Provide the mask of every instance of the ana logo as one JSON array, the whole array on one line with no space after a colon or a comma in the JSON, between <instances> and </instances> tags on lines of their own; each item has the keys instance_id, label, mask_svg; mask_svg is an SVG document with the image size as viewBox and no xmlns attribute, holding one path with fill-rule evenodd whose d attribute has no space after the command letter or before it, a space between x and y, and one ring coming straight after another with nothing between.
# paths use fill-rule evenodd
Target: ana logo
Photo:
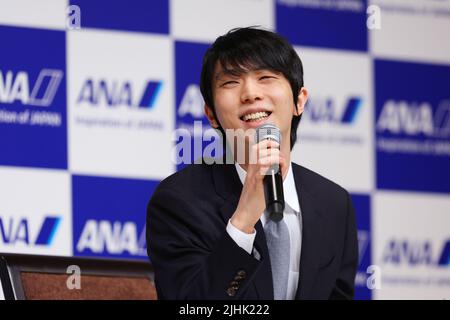
<instances>
[{"instance_id":1,"label":"ana logo","mask_svg":"<svg viewBox=\"0 0 450 320\"><path fill-rule=\"evenodd\" d=\"M81 104L83 103L94 106L103 105L110 107L118 107L122 106L147 109L153 108L154 106L162 86L162 81L148 81L144 87L143 91L139 96L138 100L135 99L131 82L127 81L120 82L120 81L100 79L102 80L87 79L84 83L77 99L77 104Z\"/></svg>"},{"instance_id":2,"label":"ana logo","mask_svg":"<svg viewBox=\"0 0 450 320\"><path fill-rule=\"evenodd\" d=\"M361 262L368 248L370 237L369 231L363 230L358 230L357 234L358 242L359 260L359 264L361 264Z\"/></svg>"},{"instance_id":3,"label":"ana logo","mask_svg":"<svg viewBox=\"0 0 450 320\"><path fill-rule=\"evenodd\" d=\"M187 88L184 94L178 110L178 116L181 117L188 115L192 116L194 118L202 118L204 113L204 102L199 86L194 84L190 84Z\"/></svg>"},{"instance_id":4,"label":"ana logo","mask_svg":"<svg viewBox=\"0 0 450 320\"><path fill-rule=\"evenodd\" d=\"M308 114L311 121L316 122L325 122L345 124L351 124L355 122L358 113L361 108L362 104L362 98L358 97L350 97L346 102L344 106L338 110L336 103L332 98L318 98L312 99L307 102L308 106L304 109L307 110L306 114Z\"/></svg>"},{"instance_id":5,"label":"ana logo","mask_svg":"<svg viewBox=\"0 0 450 320\"><path fill-rule=\"evenodd\" d=\"M48 216L44 218L42 225L36 235L30 234L29 221L25 218L18 218L10 217L9 219L0 217L0 224L1 240L3 244L14 245L21 243L27 245L35 245L50 246L52 243L61 221L61 217Z\"/></svg>"},{"instance_id":6,"label":"ana logo","mask_svg":"<svg viewBox=\"0 0 450 320\"><path fill-rule=\"evenodd\" d=\"M393 134L404 134L412 136L422 134L429 137L444 138L450 137L450 100L444 100L440 102L434 114L431 103L424 102L420 103L412 102L388 100L384 104L377 121L377 130L380 132L387 131Z\"/></svg>"},{"instance_id":7,"label":"ana logo","mask_svg":"<svg viewBox=\"0 0 450 320\"><path fill-rule=\"evenodd\" d=\"M433 251L433 247L431 241L418 241L414 242L406 240L400 240L392 239L387 244L383 253L383 262L389 264L397 265L406 264L414 266L425 265L434 265L444 267L450 266L450 240L447 240L440 251L439 250L437 256Z\"/></svg>"},{"instance_id":8,"label":"ana logo","mask_svg":"<svg viewBox=\"0 0 450 320\"><path fill-rule=\"evenodd\" d=\"M0 103L8 103L10 104L19 101L24 105L47 107L51 105L52 103L63 76L63 72L59 70L49 69L43 69L40 72L36 81L33 86L29 81L28 73L24 71L20 71L15 74L11 71L4 72L0 69Z\"/></svg>"},{"instance_id":9,"label":"ana logo","mask_svg":"<svg viewBox=\"0 0 450 320\"><path fill-rule=\"evenodd\" d=\"M85 225L78 242L76 248L78 252L83 252L88 249L94 253L120 254L127 253L133 255L146 256L146 250L145 227L141 232L138 239L138 235L136 223L132 222L125 222L123 223L119 221L112 222L105 220L98 221L94 220L88 220Z\"/></svg>"}]
</instances>

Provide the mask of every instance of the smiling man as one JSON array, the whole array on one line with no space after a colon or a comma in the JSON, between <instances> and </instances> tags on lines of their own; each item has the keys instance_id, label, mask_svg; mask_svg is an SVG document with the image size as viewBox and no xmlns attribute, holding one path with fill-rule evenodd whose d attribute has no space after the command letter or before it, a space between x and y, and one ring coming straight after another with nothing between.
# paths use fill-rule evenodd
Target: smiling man
<instances>
[{"instance_id":1,"label":"smiling man","mask_svg":"<svg viewBox=\"0 0 450 320\"><path fill-rule=\"evenodd\" d=\"M147 237L148 253L154 268L156 288L160 299L352 299L354 292L354 281L358 259L357 241L354 211L348 191L314 172L291 162L290 153L296 141L296 132L309 94L303 83L303 69L301 61L294 49L285 39L275 33L255 28L239 28L219 37L204 55L200 86L205 103L205 113L212 127L221 131L230 145L228 132L241 132L236 136L247 141L229 149L235 162L231 164L191 165L162 181L151 198L147 211ZM282 221L273 222L265 210L264 175L271 167L279 164L282 172L285 204ZM281 143L266 139L257 143L246 133L268 123L279 127ZM239 162L238 152L245 153Z\"/></svg>"}]
</instances>

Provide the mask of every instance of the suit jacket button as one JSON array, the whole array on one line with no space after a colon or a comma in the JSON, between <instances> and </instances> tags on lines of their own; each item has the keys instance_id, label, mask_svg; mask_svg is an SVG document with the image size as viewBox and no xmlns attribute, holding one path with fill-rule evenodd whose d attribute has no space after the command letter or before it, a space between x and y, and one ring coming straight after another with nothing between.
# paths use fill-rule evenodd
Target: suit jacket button
<instances>
[{"instance_id":1,"label":"suit jacket button","mask_svg":"<svg viewBox=\"0 0 450 320\"><path fill-rule=\"evenodd\" d=\"M234 277L234 280L237 281L241 281L245 278L242 276L238 276L238 275Z\"/></svg>"},{"instance_id":2,"label":"suit jacket button","mask_svg":"<svg viewBox=\"0 0 450 320\"><path fill-rule=\"evenodd\" d=\"M234 287L230 287L227 289L227 293L230 297L234 297L236 293L236 289Z\"/></svg>"},{"instance_id":3,"label":"suit jacket button","mask_svg":"<svg viewBox=\"0 0 450 320\"><path fill-rule=\"evenodd\" d=\"M239 282L235 281L232 281L229 286L232 287L239 287Z\"/></svg>"},{"instance_id":4,"label":"suit jacket button","mask_svg":"<svg viewBox=\"0 0 450 320\"><path fill-rule=\"evenodd\" d=\"M247 273L243 270L241 270L237 272L237 275L241 277L245 278L246 274Z\"/></svg>"}]
</instances>

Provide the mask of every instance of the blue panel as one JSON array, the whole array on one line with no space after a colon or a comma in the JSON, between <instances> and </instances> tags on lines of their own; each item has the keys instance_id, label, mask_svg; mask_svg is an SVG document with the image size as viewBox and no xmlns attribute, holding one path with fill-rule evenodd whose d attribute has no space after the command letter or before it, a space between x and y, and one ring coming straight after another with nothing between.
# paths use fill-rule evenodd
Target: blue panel
<instances>
[{"instance_id":1,"label":"blue panel","mask_svg":"<svg viewBox=\"0 0 450 320\"><path fill-rule=\"evenodd\" d=\"M371 275L367 273L367 269L371 264L371 222L370 224L371 214L370 197L367 195L359 195L353 194L352 199L356 214L356 218L358 231L359 259L359 263L355 285L355 299L360 300L368 300L372 299L372 292L367 286L367 278Z\"/></svg>"},{"instance_id":2,"label":"blue panel","mask_svg":"<svg viewBox=\"0 0 450 320\"><path fill-rule=\"evenodd\" d=\"M319 8L301 4L291 5L293 1L282 1L278 0L276 6L276 31L287 37L290 42L297 45L350 50L363 51L368 51L367 38L366 15L367 1L363 0L359 1L359 6L353 10L340 10L333 6L334 1L331 2L332 6L325 8Z\"/></svg>"},{"instance_id":3,"label":"blue panel","mask_svg":"<svg viewBox=\"0 0 450 320\"><path fill-rule=\"evenodd\" d=\"M130 0L124 1L94 0L70 0L71 5L79 5L81 13L81 27L122 30L157 33L169 34L169 9L168 0Z\"/></svg>"},{"instance_id":4,"label":"blue panel","mask_svg":"<svg viewBox=\"0 0 450 320\"><path fill-rule=\"evenodd\" d=\"M175 42L176 70L176 128L185 128L189 130L193 130L195 121L198 121L198 129L201 125L203 131L211 128L207 119L203 112L204 101L200 93L199 85L203 56L209 46L210 45L202 44L183 42ZM212 142L208 141L200 136L194 136L193 131L190 147L191 150L190 163L202 156L204 148ZM186 164L182 164L177 167L179 171ZM221 155L213 153L211 156L218 157Z\"/></svg>"},{"instance_id":5,"label":"blue panel","mask_svg":"<svg viewBox=\"0 0 450 320\"><path fill-rule=\"evenodd\" d=\"M439 192L450 193L450 92L449 88L450 78L450 67L445 66L375 60L376 109L376 140L377 156L376 160L377 180L377 187L381 189Z\"/></svg>"},{"instance_id":6,"label":"blue panel","mask_svg":"<svg viewBox=\"0 0 450 320\"><path fill-rule=\"evenodd\" d=\"M203 56L210 45L177 41L175 44L175 54L176 62L175 60L176 75L176 101L177 111L178 111L183 98L189 85L195 84L199 87ZM196 117L189 113L179 117L179 112L177 112L177 123L182 122L191 123L195 120L203 120L206 125L208 123L205 117Z\"/></svg>"},{"instance_id":7,"label":"blue panel","mask_svg":"<svg viewBox=\"0 0 450 320\"><path fill-rule=\"evenodd\" d=\"M0 77L0 165L40 167L67 169L67 141L66 106L66 67L65 32L0 26L0 39L6 39L1 45Z\"/></svg>"},{"instance_id":8,"label":"blue panel","mask_svg":"<svg viewBox=\"0 0 450 320\"><path fill-rule=\"evenodd\" d=\"M146 206L158 182L154 181L136 180L79 176L73 176L72 180L73 196L73 218L74 254L78 256L102 256L147 259L145 235Z\"/></svg>"}]
</instances>

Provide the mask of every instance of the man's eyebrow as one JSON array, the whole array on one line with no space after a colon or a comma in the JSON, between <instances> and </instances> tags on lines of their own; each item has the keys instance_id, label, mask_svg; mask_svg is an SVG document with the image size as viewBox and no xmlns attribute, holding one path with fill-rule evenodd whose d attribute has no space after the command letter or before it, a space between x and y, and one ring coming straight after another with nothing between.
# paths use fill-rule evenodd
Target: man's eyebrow
<instances>
[{"instance_id":1,"label":"man's eyebrow","mask_svg":"<svg viewBox=\"0 0 450 320\"><path fill-rule=\"evenodd\" d=\"M222 72L218 72L215 76L215 80L218 80L222 78L223 76L223 72L221 71Z\"/></svg>"},{"instance_id":2,"label":"man's eyebrow","mask_svg":"<svg viewBox=\"0 0 450 320\"><path fill-rule=\"evenodd\" d=\"M264 72L268 72L276 74L280 74L282 72L269 68L258 68L254 70L255 72L260 73Z\"/></svg>"},{"instance_id":3,"label":"man's eyebrow","mask_svg":"<svg viewBox=\"0 0 450 320\"><path fill-rule=\"evenodd\" d=\"M235 77L238 76L237 72L229 71L222 71L218 72L215 76L215 79L218 80L219 80L225 76Z\"/></svg>"},{"instance_id":4,"label":"man's eyebrow","mask_svg":"<svg viewBox=\"0 0 450 320\"><path fill-rule=\"evenodd\" d=\"M215 75L215 80L219 80L224 77L228 76L229 77L238 77L243 73L249 72L251 71L259 73L264 72L270 72L278 74L279 72L270 68L266 67L258 67L247 70L232 70L234 69L227 70L222 70Z\"/></svg>"}]
</instances>

